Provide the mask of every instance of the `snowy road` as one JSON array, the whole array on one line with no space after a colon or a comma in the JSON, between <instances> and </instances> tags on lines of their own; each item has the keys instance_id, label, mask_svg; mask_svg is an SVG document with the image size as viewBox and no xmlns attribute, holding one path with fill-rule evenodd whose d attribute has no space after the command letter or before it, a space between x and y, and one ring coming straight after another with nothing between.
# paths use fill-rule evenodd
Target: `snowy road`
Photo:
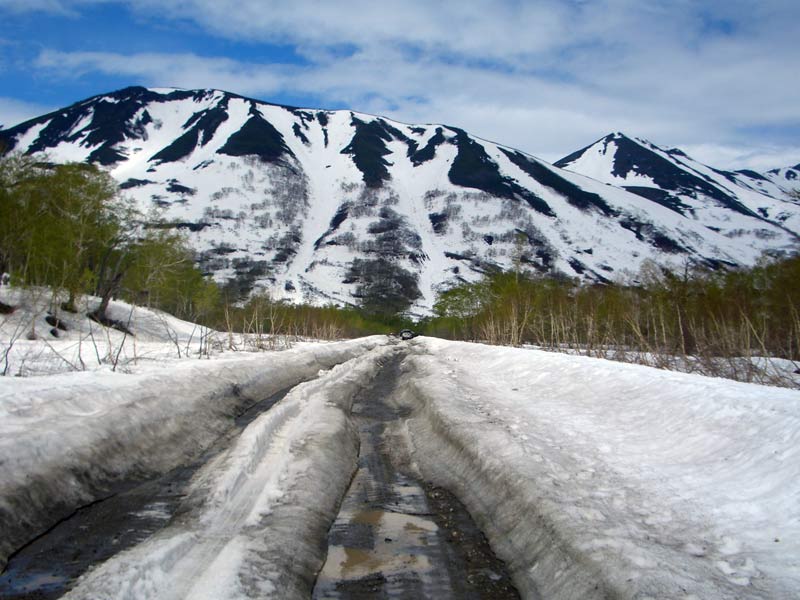
<instances>
[{"instance_id":1,"label":"snowy road","mask_svg":"<svg viewBox=\"0 0 800 600\"><path fill-rule=\"evenodd\" d=\"M66 598L233 598L275 595L288 598L306 596L325 551L317 541L323 539L352 473L357 453L357 440L348 418L353 395L377 374L381 357L391 349L379 348L337 366L313 381L296 386L276 405L256 418L223 453L209 461L197 474L179 515L153 537L115 556L87 574Z\"/></svg>"},{"instance_id":2,"label":"snowy road","mask_svg":"<svg viewBox=\"0 0 800 600\"><path fill-rule=\"evenodd\" d=\"M35 510L66 494L84 498L110 466L129 465L129 475L157 448L168 456L186 454L188 441L207 440L233 405L274 394L278 382L304 375L281 400L228 436L218 448L192 455L197 467L133 493L142 502L128 510L151 523L136 534L103 540L106 552L65 596L74 599L193 598L208 599L397 596L500 597L493 583L508 581L491 550L503 561L523 598L800 598L800 393L581 357L421 338L401 345L372 338L275 354L261 359L188 367L169 378L135 377L131 389L78 377L48 393L44 382L24 381L1 396L3 469L0 473L0 505L9 515L16 506L4 493L22 488L28 465L36 493L21 514L25 523L45 523ZM225 375L224 383L189 402L180 391L201 369ZM127 461L123 463L106 441L114 434ZM157 422L186 419L178 434ZM41 584L64 574L46 571L32 575ZM92 388L114 393L93 402L86 395ZM146 414L133 397L155 412L146 428L140 425ZM85 395L76 398L64 395L77 384ZM480 549L483 530L492 548ZM76 493L68 476L85 486ZM122 530L133 523L122 515ZM451 566L460 559L475 565Z\"/></svg>"},{"instance_id":3,"label":"snowy road","mask_svg":"<svg viewBox=\"0 0 800 600\"><path fill-rule=\"evenodd\" d=\"M398 365L405 355L401 347L378 349L338 366L315 380L270 397L237 419L237 425L194 462L153 480L122 491L79 512L13 557L0 582L0 596L11 599L63 597L72 598L201 598L308 597L317 576L314 598L410 597L515 599L519 597L502 562L495 557L484 537L457 498L397 470L391 452L392 440L384 437L385 424L401 417L385 403L397 384ZM327 561L323 567L325 534L328 533ZM344 494L344 502L332 527L333 518ZM350 484L351 473L358 464L357 474ZM78 575L91 569L75 586Z\"/></svg>"},{"instance_id":4,"label":"snowy road","mask_svg":"<svg viewBox=\"0 0 800 600\"><path fill-rule=\"evenodd\" d=\"M260 400L386 343L384 336L346 342L316 345L263 355L244 353L211 361L185 361L142 374L128 375L99 371L29 378L3 378L0 382L0 532L0 565L4 565L6 556L78 508L107 496L111 487L123 480L158 476L197 457L229 427L233 417Z\"/></svg>"},{"instance_id":5,"label":"snowy road","mask_svg":"<svg viewBox=\"0 0 800 600\"><path fill-rule=\"evenodd\" d=\"M81 574L90 568L100 564L115 555L144 541L165 526L183 506L191 487L192 478L205 465L225 451L250 423L284 397L291 389L285 389L261 401L236 418L233 426L196 459L187 464L178 466L162 476L146 481L123 481L114 485L107 497L80 509L12 556L6 569L0 577L0 598L12 600L28 598L43 600L61 597Z\"/></svg>"}]
</instances>

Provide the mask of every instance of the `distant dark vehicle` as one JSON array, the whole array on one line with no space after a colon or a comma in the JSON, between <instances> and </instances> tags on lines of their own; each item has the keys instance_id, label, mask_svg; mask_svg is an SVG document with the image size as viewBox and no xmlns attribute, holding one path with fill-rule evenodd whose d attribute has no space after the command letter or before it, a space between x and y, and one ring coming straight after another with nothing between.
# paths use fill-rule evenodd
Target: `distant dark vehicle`
<instances>
[{"instance_id":1,"label":"distant dark vehicle","mask_svg":"<svg viewBox=\"0 0 800 600\"><path fill-rule=\"evenodd\" d=\"M409 329L403 329L396 335L402 340L409 340L417 336L418 334L413 331Z\"/></svg>"}]
</instances>

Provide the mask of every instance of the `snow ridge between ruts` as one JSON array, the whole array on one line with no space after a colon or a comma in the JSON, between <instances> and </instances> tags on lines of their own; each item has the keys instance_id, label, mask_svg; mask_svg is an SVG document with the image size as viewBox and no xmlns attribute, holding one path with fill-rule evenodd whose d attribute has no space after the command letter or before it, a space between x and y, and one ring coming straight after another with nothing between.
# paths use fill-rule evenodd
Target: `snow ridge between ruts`
<instances>
[{"instance_id":1,"label":"snow ridge between ruts","mask_svg":"<svg viewBox=\"0 0 800 600\"><path fill-rule=\"evenodd\" d=\"M504 444L492 427L481 419L453 405L444 408L438 400L443 396L458 398L463 394L454 386L445 388L441 383L441 374L429 370L412 356L404 364L409 376L401 378L400 392L393 400L413 411L403 436L408 440L410 458L426 479L450 490L463 502L478 525L487 536L496 554L505 561L523 598L608 598L607 590L598 587L599 575L590 565L581 563L567 545L562 542L533 495L520 482L522 477L510 467L508 460L516 448Z\"/></svg>"},{"instance_id":2,"label":"snow ridge between ruts","mask_svg":"<svg viewBox=\"0 0 800 600\"><path fill-rule=\"evenodd\" d=\"M320 370L330 368L386 343L385 335L218 361L191 361L143 375L80 373L40 379L53 382L50 387L28 380L7 388L0 396L0 454L3 458L0 473L0 564L4 564L10 553L80 506L104 497L106 485L125 478L158 475L197 455L228 427L230 418L270 395L315 376Z\"/></svg>"},{"instance_id":3,"label":"snow ridge between ruts","mask_svg":"<svg viewBox=\"0 0 800 600\"><path fill-rule=\"evenodd\" d=\"M205 467L197 477L187 505L196 507L147 541L111 559L84 576L66 598L99 597L118 600L130 600L155 597L166 600L235 600L247 598L308 598L325 555L325 537L357 465L359 437L349 418L355 396L380 370L381 361L394 350L383 347L335 367L321 378L297 386L283 400L248 426L232 447Z\"/></svg>"}]
</instances>

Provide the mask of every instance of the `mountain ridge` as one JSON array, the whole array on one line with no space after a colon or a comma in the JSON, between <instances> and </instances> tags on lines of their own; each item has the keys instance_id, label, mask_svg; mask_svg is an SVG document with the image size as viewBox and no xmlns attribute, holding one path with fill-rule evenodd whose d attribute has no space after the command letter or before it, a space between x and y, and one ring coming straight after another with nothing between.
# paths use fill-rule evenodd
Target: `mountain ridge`
<instances>
[{"instance_id":1,"label":"mountain ridge","mask_svg":"<svg viewBox=\"0 0 800 600\"><path fill-rule=\"evenodd\" d=\"M159 207L168 223L186 232L204 270L242 296L257 288L294 302L363 303L366 295L383 294L409 300L418 314L430 313L437 291L495 269L521 264L538 272L577 277L597 282L632 276L646 258L672 267L690 261L710 266L751 264L764 253L786 253L796 250L800 220L800 208L773 179L785 177L716 170L691 160L679 149L666 150L618 131L552 164L516 149L474 136L459 128L438 124L415 125L353 111L308 109L269 103L218 90L186 90L135 86L83 100L0 132L11 149L31 153L46 152L53 161L92 161L107 169L142 208Z\"/></svg>"}]
</instances>

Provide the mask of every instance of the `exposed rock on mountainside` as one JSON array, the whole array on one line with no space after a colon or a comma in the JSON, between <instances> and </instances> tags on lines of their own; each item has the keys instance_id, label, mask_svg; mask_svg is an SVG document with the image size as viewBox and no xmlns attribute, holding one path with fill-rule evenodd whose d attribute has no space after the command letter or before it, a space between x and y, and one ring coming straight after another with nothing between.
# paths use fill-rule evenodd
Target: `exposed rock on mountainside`
<instances>
[{"instance_id":1,"label":"exposed rock on mountainside","mask_svg":"<svg viewBox=\"0 0 800 600\"><path fill-rule=\"evenodd\" d=\"M473 280L490 268L510 268L515 259L532 270L603 281L635 272L645 258L678 266L689 260L709 265L751 264L765 252L782 253L797 247L800 224L800 206L786 196L798 168L765 173L720 171L693 161L679 150L663 150L647 142L615 133L553 164L442 125L410 125L350 111L322 111L274 105L215 90L150 89L135 87L92 98L0 132L0 138L15 151L43 152L53 161L91 161L106 167L142 208L161 207L167 223L186 232L203 268L242 296L259 287L294 301L357 303L377 296L415 304L416 311L430 310L437 290L459 280Z\"/></svg>"}]
</instances>

